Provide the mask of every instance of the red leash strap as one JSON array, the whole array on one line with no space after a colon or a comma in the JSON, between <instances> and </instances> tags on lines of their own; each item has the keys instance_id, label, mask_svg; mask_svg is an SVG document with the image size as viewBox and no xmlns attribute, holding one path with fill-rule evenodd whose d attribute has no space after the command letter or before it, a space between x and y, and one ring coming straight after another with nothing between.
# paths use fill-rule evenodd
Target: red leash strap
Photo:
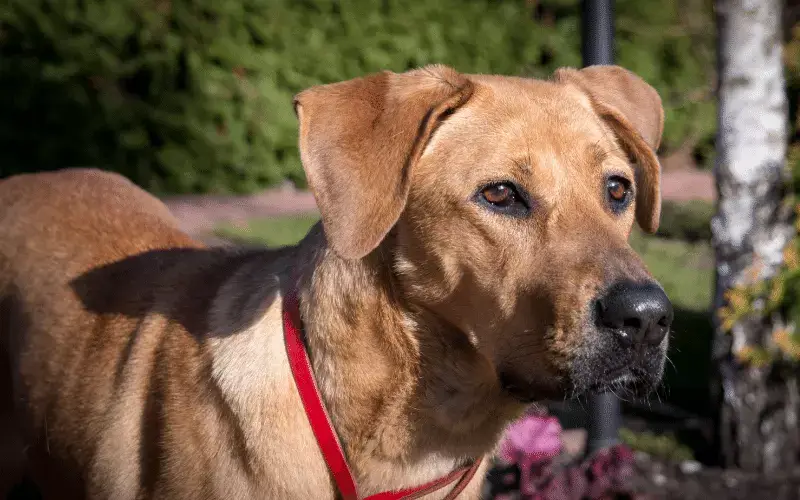
<instances>
[{"instance_id":1,"label":"red leash strap","mask_svg":"<svg viewBox=\"0 0 800 500\"><path fill-rule=\"evenodd\" d=\"M284 334L289 363L308 419L327 465L344 500L358 500L355 482L344 455L341 445L322 402L313 374L311 365L302 337L299 304L296 295L292 294L285 297L283 310Z\"/></svg>"},{"instance_id":2,"label":"red leash strap","mask_svg":"<svg viewBox=\"0 0 800 500\"><path fill-rule=\"evenodd\" d=\"M436 491L459 479L452 491L446 496L444 500L454 500L464 490L474 476L480 466L481 460L477 460L470 466L465 467L452 472L446 476L423 485L398 491L383 492L367 497L362 500L414 500Z\"/></svg>"},{"instance_id":3,"label":"red leash strap","mask_svg":"<svg viewBox=\"0 0 800 500\"><path fill-rule=\"evenodd\" d=\"M355 481L346 459L340 442L324 406L314 378L312 368L302 336L299 302L296 294L292 293L284 297L283 310L284 335L289 364L308 419L321 451L343 500L413 500L438 490L458 480L453 490L446 496L447 500L454 499L468 485L480 466L481 460L477 460L470 466L457 470L446 476L423 485L399 491L377 493L363 499L358 495Z\"/></svg>"}]
</instances>

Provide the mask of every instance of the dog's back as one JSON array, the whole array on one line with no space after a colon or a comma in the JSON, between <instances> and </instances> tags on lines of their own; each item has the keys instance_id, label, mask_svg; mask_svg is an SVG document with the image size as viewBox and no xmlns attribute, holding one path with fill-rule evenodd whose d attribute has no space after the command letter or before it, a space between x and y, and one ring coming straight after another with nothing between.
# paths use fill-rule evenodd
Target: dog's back
<instances>
[{"instance_id":1,"label":"dog's back","mask_svg":"<svg viewBox=\"0 0 800 500\"><path fill-rule=\"evenodd\" d=\"M157 266L124 265L113 270L117 279L93 280L91 270L102 264L113 265L135 255L167 249L195 250L198 245L176 229L176 221L161 202L118 175L91 169L70 169L48 174L20 175L0 182L0 400L0 441L5 449L0 451L0 479L13 482L20 476L24 442L29 461L56 455L68 464L87 454L50 439L51 430L85 443L97 444L99 426L95 409L82 404L90 387L94 392L92 398L100 405L107 404L114 391L114 380L98 380L114 372L104 351L124 351L125 335L112 338L100 332L130 332L140 328L138 315L125 313L132 309L148 309L149 304L147 284L161 271ZM59 485L59 497L84 486L72 483ZM87 308L106 308L109 314L90 314ZM15 406L33 410L13 416ZM105 322L115 322L116 329L101 328ZM166 264L167 257L153 260ZM67 471L52 471L54 476ZM8 484L0 484L0 493Z\"/></svg>"},{"instance_id":2,"label":"dog's back","mask_svg":"<svg viewBox=\"0 0 800 500\"><path fill-rule=\"evenodd\" d=\"M80 169L10 178L0 184L0 403L0 458L0 487L0 497L25 468L48 498L208 497L213 490L220 497L245 498L248 480L236 474L249 464L243 432L232 413L230 398L247 389L243 367L262 366L277 373L284 394L291 385L279 328L269 328L274 334L251 340L251 335L235 335L260 322L269 308L272 323L279 324L278 289L292 249L207 249L180 231L174 218L160 201L116 174ZM272 413L260 415L262 419L297 420L297 416L277 405ZM311 484L312 491L323 491L326 485ZM257 372L258 383L263 383L265 373ZM261 419L242 424L263 425Z\"/></svg>"}]
</instances>

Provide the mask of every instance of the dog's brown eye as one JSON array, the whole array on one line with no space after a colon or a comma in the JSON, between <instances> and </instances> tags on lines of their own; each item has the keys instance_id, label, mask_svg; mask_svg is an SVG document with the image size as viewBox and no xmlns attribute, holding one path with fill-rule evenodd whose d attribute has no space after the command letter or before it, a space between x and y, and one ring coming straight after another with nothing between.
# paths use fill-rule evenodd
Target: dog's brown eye
<instances>
[{"instance_id":1,"label":"dog's brown eye","mask_svg":"<svg viewBox=\"0 0 800 500\"><path fill-rule=\"evenodd\" d=\"M612 176L607 179L606 184L606 191L611 207L614 212L620 212L626 208L631 198L630 194L631 194L630 182L624 178L616 176Z\"/></svg>"},{"instance_id":2,"label":"dog's brown eye","mask_svg":"<svg viewBox=\"0 0 800 500\"><path fill-rule=\"evenodd\" d=\"M520 217L527 215L529 212L529 205L526 197L520 189L514 184L510 182L497 182L485 186L480 189L476 195L476 200L481 204L494 211L513 216Z\"/></svg>"},{"instance_id":3,"label":"dog's brown eye","mask_svg":"<svg viewBox=\"0 0 800 500\"><path fill-rule=\"evenodd\" d=\"M485 200L493 205L508 205L515 202L516 197L513 188L507 184L497 184L485 188L482 192L482 194Z\"/></svg>"},{"instance_id":4,"label":"dog's brown eye","mask_svg":"<svg viewBox=\"0 0 800 500\"><path fill-rule=\"evenodd\" d=\"M608 181L608 192L611 199L615 201L623 201L627 193L626 187L618 180L613 178Z\"/></svg>"}]
</instances>

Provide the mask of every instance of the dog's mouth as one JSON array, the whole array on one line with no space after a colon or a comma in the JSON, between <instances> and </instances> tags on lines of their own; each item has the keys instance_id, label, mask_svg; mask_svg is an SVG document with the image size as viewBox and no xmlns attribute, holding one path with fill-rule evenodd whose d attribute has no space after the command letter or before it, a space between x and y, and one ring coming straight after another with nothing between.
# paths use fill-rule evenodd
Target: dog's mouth
<instances>
[{"instance_id":1,"label":"dog's mouth","mask_svg":"<svg viewBox=\"0 0 800 500\"><path fill-rule=\"evenodd\" d=\"M645 397L653 391L656 385L649 378L635 375L634 370L628 369L611 378L604 377L588 384L577 384L561 389L555 389L535 388L529 385L501 375L500 382L502 390L517 402L526 405L553 398L560 399L566 395L570 400L592 395L610 392L620 397L633 399Z\"/></svg>"},{"instance_id":2,"label":"dog's mouth","mask_svg":"<svg viewBox=\"0 0 800 500\"><path fill-rule=\"evenodd\" d=\"M594 394L610 392L627 399L636 399L647 397L659 384L663 369L663 363L659 361L658 356L641 359L630 359L623 363L616 363L611 366L591 368L592 362L575 363L571 374L560 377L553 377L549 384L533 383L513 369L499 372L499 384L503 391L514 400L522 404L528 404L550 399L579 398Z\"/></svg>"},{"instance_id":3,"label":"dog's mouth","mask_svg":"<svg viewBox=\"0 0 800 500\"><path fill-rule=\"evenodd\" d=\"M639 399L648 397L660 384L663 376L666 359L666 347L664 343L652 345L627 346L618 341L618 337L605 329L590 329L591 337L594 341L586 344L569 364L569 395L580 397L607 392L611 392L625 399Z\"/></svg>"},{"instance_id":4,"label":"dog's mouth","mask_svg":"<svg viewBox=\"0 0 800 500\"><path fill-rule=\"evenodd\" d=\"M589 395L611 392L623 398L632 400L646 398L661 384L666 358L666 349L663 344L635 349L623 348L606 332L589 331L586 337L592 339L570 357L559 362L540 360L535 367L525 363L499 363L497 374L500 387L506 395L517 402L526 405L540 401L582 398Z\"/></svg>"},{"instance_id":5,"label":"dog's mouth","mask_svg":"<svg viewBox=\"0 0 800 500\"><path fill-rule=\"evenodd\" d=\"M573 389L573 395L578 397L610 392L624 398L635 399L645 397L655 389L661 377L646 369L634 363L606 371L601 376L587 383L576 383Z\"/></svg>"},{"instance_id":6,"label":"dog's mouth","mask_svg":"<svg viewBox=\"0 0 800 500\"><path fill-rule=\"evenodd\" d=\"M591 395L612 391L613 392L621 391L626 393L636 389L634 387L641 385L637 379L628 371L624 372L612 378L605 377L583 388L579 388L576 392L576 396Z\"/></svg>"}]
</instances>

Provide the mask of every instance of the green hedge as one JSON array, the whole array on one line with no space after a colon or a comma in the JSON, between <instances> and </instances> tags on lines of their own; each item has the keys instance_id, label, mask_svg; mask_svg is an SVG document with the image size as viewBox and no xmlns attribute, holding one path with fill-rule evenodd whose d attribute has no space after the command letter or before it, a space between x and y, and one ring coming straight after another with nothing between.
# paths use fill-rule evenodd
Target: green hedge
<instances>
[{"instance_id":1,"label":"green hedge","mask_svg":"<svg viewBox=\"0 0 800 500\"><path fill-rule=\"evenodd\" d=\"M661 218L657 236L668 239L685 241L691 243L711 241L711 220L715 212L715 204L702 200L694 200L679 202L664 200L662 204Z\"/></svg>"},{"instance_id":2,"label":"green hedge","mask_svg":"<svg viewBox=\"0 0 800 500\"><path fill-rule=\"evenodd\" d=\"M0 177L17 172L90 164L116 170L155 192L247 192L287 179L304 183L296 149L296 121L290 104L293 94L310 85L341 80L384 69L399 71L433 62L449 64L461 71L545 76L561 65L580 65L579 2L561 0L169 0L8 0L0 10L0 93ZM617 0L618 61L643 76L661 91L668 109L664 148L671 149L691 140L706 148L714 127L714 109L708 94L713 59L713 30L709 0Z\"/></svg>"}]
</instances>

